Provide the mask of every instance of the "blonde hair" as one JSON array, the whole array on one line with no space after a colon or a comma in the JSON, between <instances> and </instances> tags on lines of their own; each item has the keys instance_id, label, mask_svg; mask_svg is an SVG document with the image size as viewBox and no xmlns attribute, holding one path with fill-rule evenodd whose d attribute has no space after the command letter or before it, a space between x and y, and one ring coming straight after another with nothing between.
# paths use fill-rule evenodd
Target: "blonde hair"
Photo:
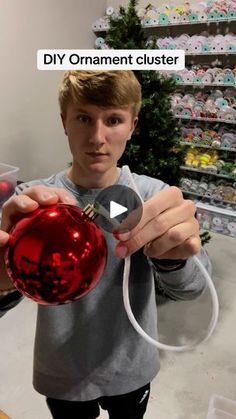
<instances>
[{"instance_id":1,"label":"blonde hair","mask_svg":"<svg viewBox=\"0 0 236 419\"><path fill-rule=\"evenodd\" d=\"M128 70L124 71L117 70L113 71L67 71L65 72L59 88L59 102L61 113L65 115L69 101L73 101L75 104L86 103L102 107L126 107L131 106L131 111L134 118L138 115L141 105L141 86L133 72Z\"/></svg>"}]
</instances>

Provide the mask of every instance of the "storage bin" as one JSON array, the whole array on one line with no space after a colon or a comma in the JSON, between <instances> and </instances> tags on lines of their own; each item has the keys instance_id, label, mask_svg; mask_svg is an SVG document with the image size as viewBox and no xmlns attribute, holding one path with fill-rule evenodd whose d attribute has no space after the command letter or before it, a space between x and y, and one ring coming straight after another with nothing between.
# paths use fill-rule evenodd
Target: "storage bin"
<instances>
[{"instance_id":1,"label":"storage bin","mask_svg":"<svg viewBox=\"0 0 236 419\"><path fill-rule=\"evenodd\" d=\"M4 163L0 163L0 208L6 200L10 198L10 196L14 194L15 189L17 181L18 174L19 172L19 168Z\"/></svg>"},{"instance_id":2,"label":"storage bin","mask_svg":"<svg viewBox=\"0 0 236 419\"><path fill-rule=\"evenodd\" d=\"M200 227L205 230L208 230L233 237L236 237L236 212L231 209L223 209L199 202L196 203L197 209L197 216L199 223Z\"/></svg>"},{"instance_id":3,"label":"storage bin","mask_svg":"<svg viewBox=\"0 0 236 419\"><path fill-rule=\"evenodd\" d=\"M219 409L213 409L208 412L208 414L207 419L236 419L236 416L226 412Z\"/></svg>"},{"instance_id":4,"label":"storage bin","mask_svg":"<svg viewBox=\"0 0 236 419\"><path fill-rule=\"evenodd\" d=\"M215 394L211 396L209 404L209 409L207 419L236 419L236 401L232 400L216 394Z\"/></svg>"}]
</instances>

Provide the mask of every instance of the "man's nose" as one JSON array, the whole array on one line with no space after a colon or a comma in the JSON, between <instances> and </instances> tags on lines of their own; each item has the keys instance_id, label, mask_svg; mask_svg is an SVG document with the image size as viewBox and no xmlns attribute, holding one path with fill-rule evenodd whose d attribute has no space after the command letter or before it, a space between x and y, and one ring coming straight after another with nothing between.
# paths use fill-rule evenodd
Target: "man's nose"
<instances>
[{"instance_id":1,"label":"man's nose","mask_svg":"<svg viewBox=\"0 0 236 419\"><path fill-rule=\"evenodd\" d=\"M104 121L98 120L93 124L90 137L90 142L94 144L101 144L105 142L105 139L106 127L103 122Z\"/></svg>"}]
</instances>

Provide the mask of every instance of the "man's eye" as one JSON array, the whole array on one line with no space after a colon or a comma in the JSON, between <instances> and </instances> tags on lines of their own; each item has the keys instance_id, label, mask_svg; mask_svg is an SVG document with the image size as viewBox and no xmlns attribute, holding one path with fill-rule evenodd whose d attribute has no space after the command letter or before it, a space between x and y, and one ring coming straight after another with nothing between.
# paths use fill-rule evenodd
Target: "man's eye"
<instances>
[{"instance_id":1,"label":"man's eye","mask_svg":"<svg viewBox=\"0 0 236 419\"><path fill-rule=\"evenodd\" d=\"M113 117L111 118L109 118L108 121L108 125L113 125L111 126L117 125L122 122L121 121L119 118Z\"/></svg>"},{"instance_id":2,"label":"man's eye","mask_svg":"<svg viewBox=\"0 0 236 419\"><path fill-rule=\"evenodd\" d=\"M76 119L80 121L78 122L84 123L84 124L88 123L90 119L89 118L88 116L84 115L78 115Z\"/></svg>"}]
</instances>

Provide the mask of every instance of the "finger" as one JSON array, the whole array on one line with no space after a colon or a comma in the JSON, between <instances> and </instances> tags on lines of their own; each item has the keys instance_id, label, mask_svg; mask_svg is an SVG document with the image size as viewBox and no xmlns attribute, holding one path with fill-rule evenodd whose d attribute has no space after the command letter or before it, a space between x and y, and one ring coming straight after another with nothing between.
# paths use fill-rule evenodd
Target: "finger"
<instances>
[{"instance_id":1,"label":"finger","mask_svg":"<svg viewBox=\"0 0 236 419\"><path fill-rule=\"evenodd\" d=\"M194 217L191 221L177 225L167 231L167 232L157 239L146 245L144 249L144 253L146 256L159 258L158 257L166 253L172 249L177 247L184 243L192 236L197 236L199 233L199 223Z\"/></svg>"},{"instance_id":2,"label":"finger","mask_svg":"<svg viewBox=\"0 0 236 419\"><path fill-rule=\"evenodd\" d=\"M8 231L10 230L11 226L15 223L21 218L22 214L26 214L33 211L39 207L39 205L50 205L55 204L58 202L69 204L78 204L74 196L62 188L51 188L41 185L32 187L26 188L21 194L15 195L5 202L3 206L2 222L1 225L3 230Z\"/></svg>"},{"instance_id":3,"label":"finger","mask_svg":"<svg viewBox=\"0 0 236 419\"><path fill-rule=\"evenodd\" d=\"M197 235L198 236L193 236L188 239L183 243L181 245L174 248L159 256L158 255L158 259L187 259L193 256L199 252L201 248L201 240L199 236Z\"/></svg>"},{"instance_id":4,"label":"finger","mask_svg":"<svg viewBox=\"0 0 236 419\"><path fill-rule=\"evenodd\" d=\"M3 208L1 224L1 229L5 231L9 231L14 223L15 223L21 218L23 214L26 214L33 211L38 208L39 204L38 203L27 196L23 194L19 194L21 195L16 195L12 196L9 200L4 203Z\"/></svg>"},{"instance_id":5,"label":"finger","mask_svg":"<svg viewBox=\"0 0 236 419\"><path fill-rule=\"evenodd\" d=\"M190 200L184 200L178 207L172 208L168 210L163 212L159 215L150 221L144 226L142 230L138 230L136 234L133 234L133 229L129 236L126 234L122 235L122 238L126 238L126 242L122 244L128 248L128 254L132 254L139 249L149 242L154 240L159 237L163 235L169 230L173 227L182 223L189 219L189 220L194 216L196 209L195 204Z\"/></svg>"},{"instance_id":6,"label":"finger","mask_svg":"<svg viewBox=\"0 0 236 419\"><path fill-rule=\"evenodd\" d=\"M7 243L9 239L9 234L4 231L1 231L0 229L0 247L4 247Z\"/></svg>"},{"instance_id":7,"label":"finger","mask_svg":"<svg viewBox=\"0 0 236 419\"><path fill-rule=\"evenodd\" d=\"M151 220L155 218L160 214L170 208L180 205L183 201L183 196L181 190L174 186L170 187L162 190L143 204L143 213L141 219L139 223L136 227L132 229L130 236L131 237L135 236L138 232L142 230L145 225ZM119 239L122 240L122 235L118 235Z\"/></svg>"},{"instance_id":8,"label":"finger","mask_svg":"<svg viewBox=\"0 0 236 419\"><path fill-rule=\"evenodd\" d=\"M75 205L77 204L76 198L69 192L66 190L62 188L52 188L42 185L36 185L38 186L31 187L24 189L23 194L28 196L32 199L36 201L41 205L47 205L54 204L58 202Z\"/></svg>"},{"instance_id":9,"label":"finger","mask_svg":"<svg viewBox=\"0 0 236 419\"><path fill-rule=\"evenodd\" d=\"M113 230L114 237L118 240L127 240L126 237L130 238L131 234L131 230L133 231L134 226L137 224L137 220L139 220L142 213L142 208L139 206L131 212L128 215L120 224L120 225ZM130 233L127 236L126 233Z\"/></svg>"}]
</instances>

